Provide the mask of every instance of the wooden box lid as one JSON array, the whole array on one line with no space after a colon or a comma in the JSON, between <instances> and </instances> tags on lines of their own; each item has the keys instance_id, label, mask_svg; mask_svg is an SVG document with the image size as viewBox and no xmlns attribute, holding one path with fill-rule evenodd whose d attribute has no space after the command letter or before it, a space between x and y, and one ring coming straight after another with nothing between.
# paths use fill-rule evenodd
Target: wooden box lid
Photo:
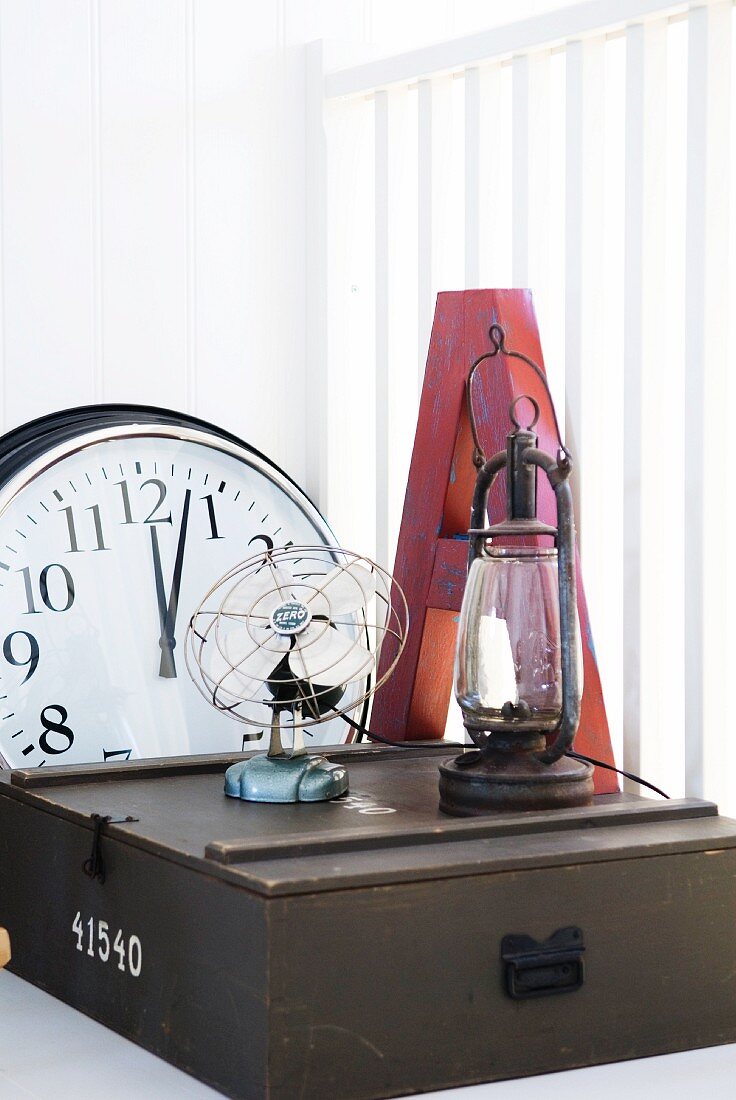
<instances>
[{"instance_id":1,"label":"wooden box lid","mask_svg":"<svg viewBox=\"0 0 736 1100\"><path fill-rule=\"evenodd\" d=\"M197 757L13 771L0 776L0 796L11 797L93 830L92 813L112 816L104 836L232 882L253 893L273 897L363 886L497 873L503 871L736 846L736 824L719 816L715 804L696 800L659 801L621 793L598 796L593 807L537 812L518 812L471 819L450 818L438 811L438 764L456 750L435 742L431 747L389 748L358 745L342 746L325 754L349 766L350 792L346 798L319 804L273 805L247 803L225 797L222 786L225 767L244 756Z\"/></svg>"}]
</instances>

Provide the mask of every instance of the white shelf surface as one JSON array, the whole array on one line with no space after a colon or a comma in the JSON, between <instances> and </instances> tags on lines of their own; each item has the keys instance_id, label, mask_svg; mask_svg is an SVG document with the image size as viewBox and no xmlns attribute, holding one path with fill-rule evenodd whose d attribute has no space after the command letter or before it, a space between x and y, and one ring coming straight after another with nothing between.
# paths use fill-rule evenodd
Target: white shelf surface
<instances>
[{"instance_id":1,"label":"white shelf surface","mask_svg":"<svg viewBox=\"0 0 736 1100\"><path fill-rule=\"evenodd\" d=\"M0 1100L138 1100L150 1097L159 1100L213 1100L219 1093L33 986L4 971L0 973ZM603 1100L648 1100L665 1095L668 1100L690 1100L697 1096L708 1096L708 1100L733 1100L736 1077L736 1044L440 1092L430 1094L436 1100L569 1100L576 1097Z\"/></svg>"}]
</instances>

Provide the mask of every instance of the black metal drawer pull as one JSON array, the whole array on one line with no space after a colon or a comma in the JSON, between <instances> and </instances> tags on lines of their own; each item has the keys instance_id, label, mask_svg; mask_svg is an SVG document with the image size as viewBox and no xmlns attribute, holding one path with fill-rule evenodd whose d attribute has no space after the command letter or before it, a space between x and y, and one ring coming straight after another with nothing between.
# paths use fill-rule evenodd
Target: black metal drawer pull
<instances>
[{"instance_id":1,"label":"black metal drawer pull","mask_svg":"<svg viewBox=\"0 0 736 1100\"><path fill-rule=\"evenodd\" d=\"M501 958L504 964L504 975L507 994L514 999L524 999L574 991L582 986L584 979L584 947L582 930L574 926L559 929L541 944L528 935L514 934L505 936L501 943Z\"/></svg>"}]
</instances>

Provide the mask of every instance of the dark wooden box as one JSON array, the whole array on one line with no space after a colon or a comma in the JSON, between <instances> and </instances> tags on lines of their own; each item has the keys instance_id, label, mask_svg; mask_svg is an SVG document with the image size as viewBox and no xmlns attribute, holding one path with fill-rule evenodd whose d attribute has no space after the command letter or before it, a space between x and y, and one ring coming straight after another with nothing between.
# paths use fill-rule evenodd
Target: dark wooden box
<instances>
[{"instance_id":1,"label":"dark wooden box","mask_svg":"<svg viewBox=\"0 0 736 1100\"><path fill-rule=\"evenodd\" d=\"M330 754L349 762L352 794L340 803L278 807L238 803L222 796L223 758L7 773L0 779L0 923L10 930L15 972L231 1096L275 1100L384 1097L736 1041L736 823L720 818L714 805L690 801L655 802L624 795L603 795L594 808L466 820L447 819L437 811L437 765L448 747L433 750L349 748ZM543 942L557 929L580 929L585 976L581 987L552 995L547 975L580 974L579 958L536 962L527 998L509 996L509 965L500 958L503 937L525 934ZM139 820L109 827L101 842L107 880L92 880L82 871L92 845L92 812Z\"/></svg>"}]
</instances>

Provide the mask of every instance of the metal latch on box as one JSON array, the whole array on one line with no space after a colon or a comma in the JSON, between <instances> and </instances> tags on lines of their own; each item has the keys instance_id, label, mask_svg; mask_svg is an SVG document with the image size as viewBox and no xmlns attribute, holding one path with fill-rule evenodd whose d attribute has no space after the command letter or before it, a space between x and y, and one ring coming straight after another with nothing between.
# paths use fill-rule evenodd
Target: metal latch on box
<instances>
[{"instance_id":1,"label":"metal latch on box","mask_svg":"<svg viewBox=\"0 0 736 1100\"><path fill-rule=\"evenodd\" d=\"M584 979L584 947L582 930L574 925L556 930L546 941L538 942L530 936L522 934L509 934L501 940L501 958L504 965L504 975L507 994L514 999L524 999L574 991L582 986Z\"/></svg>"},{"instance_id":2,"label":"metal latch on box","mask_svg":"<svg viewBox=\"0 0 736 1100\"><path fill-rule=\"evenodd\" d=\"M93 837L91 853L89 857L83 864L82 869L85 875L94 880L98 880L103 885L106 878L106 870L103 858L101 842L103 830L108 824L122 824L138 822L139 819L129 815L123 818L114 818L110 815L102 815L93 812L90 816L93 823Z\"/></svg>"}]
</instances>

